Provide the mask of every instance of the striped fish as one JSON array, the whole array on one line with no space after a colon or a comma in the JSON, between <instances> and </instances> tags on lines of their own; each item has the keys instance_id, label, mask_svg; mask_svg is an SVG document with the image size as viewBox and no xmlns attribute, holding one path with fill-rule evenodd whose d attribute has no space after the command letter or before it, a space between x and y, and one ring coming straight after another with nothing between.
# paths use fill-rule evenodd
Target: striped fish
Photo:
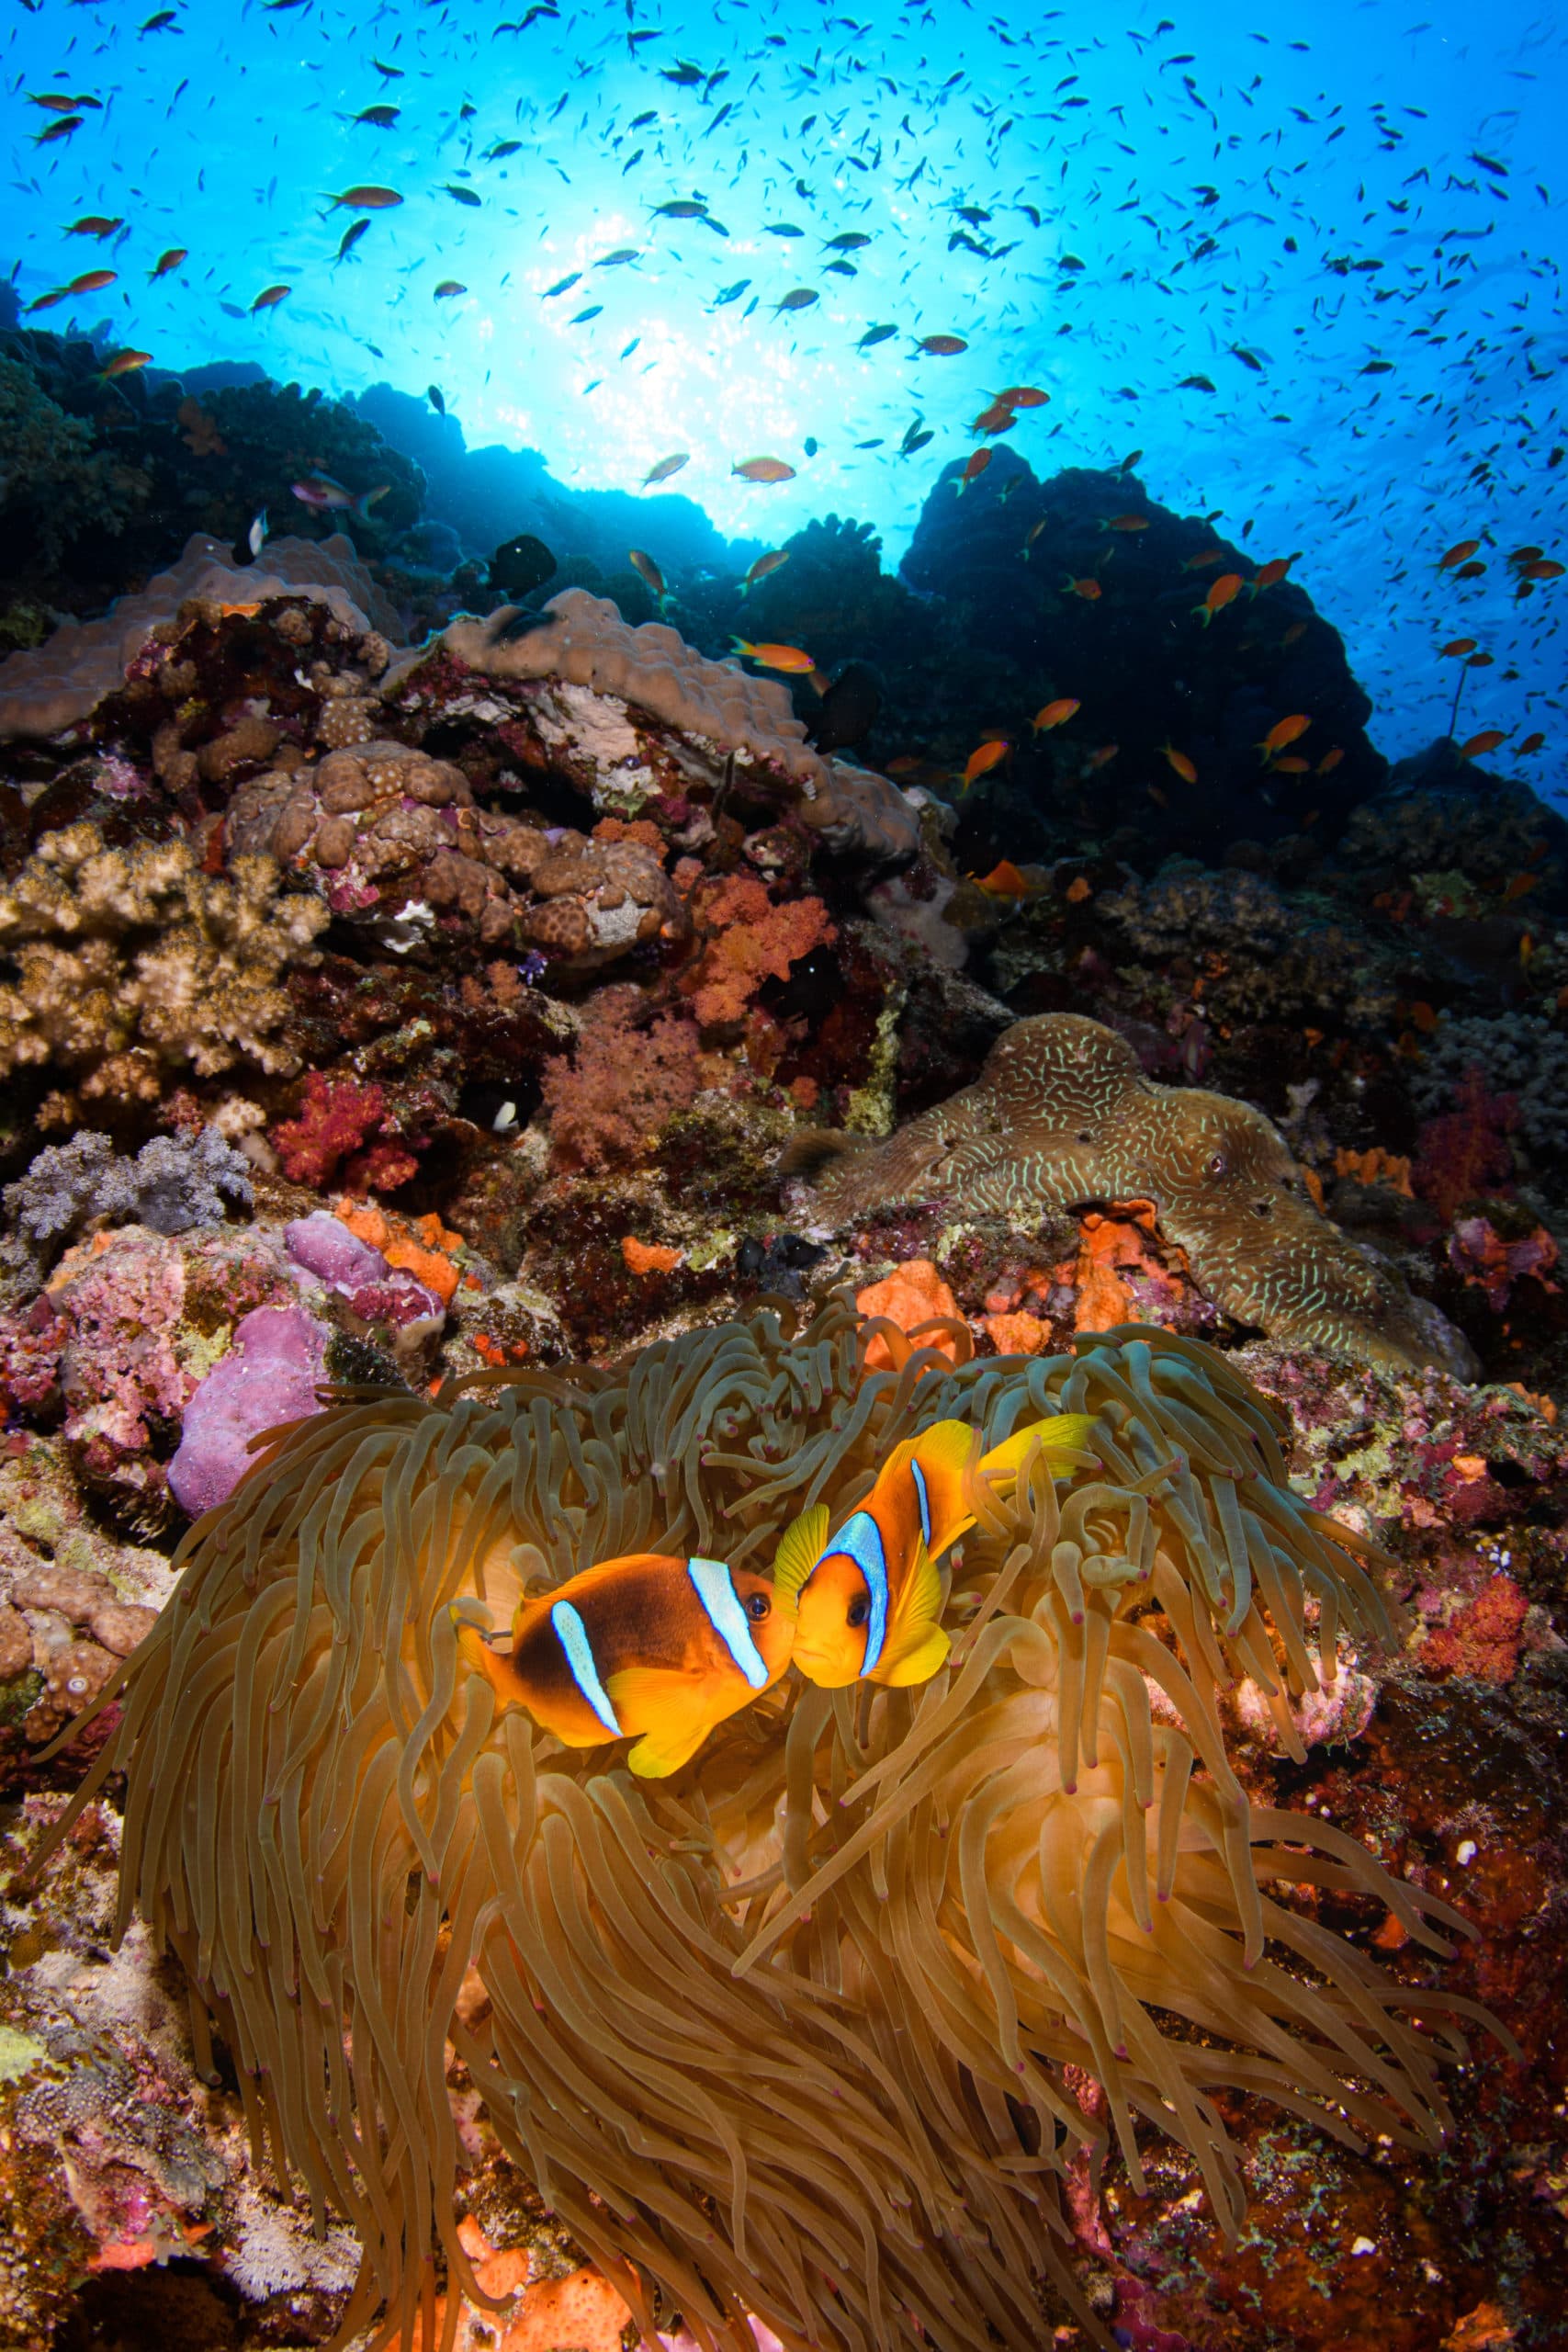
<instances>
[{"instance_id":1,"label":"striped fish","mask_svg":"<svg viewBox=\"0 0 1568 2352\"><path fill-rule=\"evenodd\" d=\"M896 1687L926 1681L944 1662L951 1645L939 1622L945 1598L936 1561L975 1521L968 1497L971 1475L983 1476L999 1489L1013 1482L1028 1453L1038 1442L1044 1467L1053 1477L1090 1459L1084 1448L1091 1417L1063 1415L1034 1423L976 1462L978 1434L958 1420L942 1421L892 1452L865 1501L829 1539L829 1510L819 1504L801 1514L784 1535L773 1566L779 1606L795 1611L793 1661L807 1679L826 1688L844 1687L863 1678Z\"/></svg>"},{"instance_id":2,"label":"striped fish","mask_svg":"<svg viewBox=\"0 0 1568 2352\"><path fill-rule=\"evenodd\" d=\"M570 1747L587 1747L634 1737L626 1763L639 1777L664 1778L690 1758L716 1725L778 1681L789 1665L794 1625L767 1578L710 1559L638 1554L593 1566L546 1594L524 1601L514 1614L509 1647L499 1651L454 1611L460 1647L468 1664L489 1679L503 1704L517 1704Z\"/></svg>"}]
</instances>

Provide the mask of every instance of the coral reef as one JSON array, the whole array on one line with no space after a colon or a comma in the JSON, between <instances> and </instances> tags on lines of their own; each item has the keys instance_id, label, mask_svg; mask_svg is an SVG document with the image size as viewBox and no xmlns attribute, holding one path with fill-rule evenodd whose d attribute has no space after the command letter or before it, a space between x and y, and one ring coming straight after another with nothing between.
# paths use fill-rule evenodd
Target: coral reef
<instances>
[{"instance_id":1,"label":"coral reef","mask_svg":"<svg viewBox=\"0 0 1568 2352\"><path fill-rule=\"evenodd\" d=\"M1200 1283L1228 1314L1298 1345L1347 1349L1376 1362L1409 1364L1455 1361L1457 1344L1430 1309L1422 1317L1399 1282L1327 1223L1306 1197L1293 1157L1273 1126L1250 1107L1195 1090L1169 1090L1146 1080L1130 1046L1104 1025L1073 1015L1046 1015L1014 1025L991 1050L979 1082L874 1148L828 1131L802 1145L788 1166L819 1176L813 1214L835 1227L897 1201L943 1198L969 1215L989 1212L1028 1217L1077 1203L1148 1197L1168 1238L1186 1251Z\"/></svg>"},{"instance_id":2,"label":"coral reef","mask_svg":"<svg viewBox=\"0 0 1568 2352\"><path fill-rule=\"evenodd\" d=\"M47 1147L33 1160L25 1177L5 1189L5 1211L17 1231L35 1247L63 1240L96 1220L137 1222L165 1237L224 1223L227 1206L250 1207L254 1196L249 1162L209 1125L194 1135L155 1136L130 1161L118 1157L109 1136L90 1129L77 1132L66 1145Z\"/></svg>"}]
</instances>

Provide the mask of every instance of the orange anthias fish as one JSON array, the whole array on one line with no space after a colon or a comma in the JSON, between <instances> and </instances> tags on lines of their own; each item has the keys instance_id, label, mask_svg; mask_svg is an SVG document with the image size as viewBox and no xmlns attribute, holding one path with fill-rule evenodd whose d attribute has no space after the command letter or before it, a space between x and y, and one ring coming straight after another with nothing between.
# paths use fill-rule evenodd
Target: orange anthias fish
<instances>
[{"instance_id":1,"label":"orange anthias fish","mask_svg":"<svg viewBox=\"0 0 1568 2352\"><path fill-rule=\"evenodd\" d=\"M1011 861L1003 858L985 876L971 876L979 889L990 897L999 899L1021 899L1034 894L1037 886L1032 884Z\"/></svg>"},{"instance_id":2,"label":"orange anthias fish","mask_svg":"<svg viewBox=\"0 0 1568 2352\"><path fill-rule=\"evenodd\" d=\"M1292 714L1277 721L1256 746L1266 761L1301 738L1309 729L1312 723L1310 717L1304 714Z\"/></svg>"},{"instance_id":3,"label":"orange anthias fish","mask_svg":"<svg viewBox=\"0 0 1568 2352\"><path fill-rule=\"evenodd\" d=\"M1478 641L1472 638L1460 638L1450 641L1439 649L1440 658L1456 658L1467 655L1475 650Z\"/></svg>"},{"instance_id":4,"label":"orange anthias fish","mask_svg":"<svg viewBox=\"0 0 1568 2352\"><path fill-rule=\"evenodd\" d=\"M124 224L123 216L114 217L86 215L69 225L65 232L69 235L89 235L100 240L111 234Z\"/></svg>"},{"instance_id":5,"label":"orange anthias fish","mask_svg":"<svg viewBox=\"0 0 1568 2352\"><path fill-rule=\"evenodd\" d=\"M117 281L118 273L112 269L101 268L87 272L74 278L64 287L63 291L66 296L75 296L99 290Z\"/></svg>"},{"instance_id":6,"label":"orange anthias fish","mask_svg":"<svg viewBox=\"0 0 1568 2352\"><path fill-rule=\"evenodd\" d=\"M162 254L153 270L148 274L151 280L155 281L178 266L187 257L188 248L170 248Z\"/></svg>"},{"instance_id":7,"label":"orange anthias fish","mask_svg":"<svg viewBox=\"0 0 1568 2352\"><path fill-rule=\"evenodd\" d=\"M1553 580L1562 576L1565 569L1564 565L1556 560L1541 557L1534 560L1518 568L1521 578L1532 581L1543 581Z\"/></svg>"},{"instance_id":8,"label":"orange anthias fish","mask_svg":"<svg viewBox=\"0 0 1568 2352\"><path fill-rule=\"evenodd\" d=\"M1031 722L1032 728L1036 734L1053 729L1073 717L1082 706L1077 698L1059 697L1042 707Z\"/></svg>"},{"instance_id":9,"label":"orange anthias fish","mask_svg":"<svg viewBox=\"0 0 1568 2352\"><path fill-rule=\"evenodd\" d=\"M133 349L123 349L109 356L99 372L102 379L107 381L138 370L149 363L152 355L149 353Z\"/></svg>"},{"instance_id":10,"label":"orange anthias fish","mask_svg":"<svg viewBox=\"0 0 1568 2352\"><path fill-rule=\"evenodd\" d=\"M1017 421L1015 412L1008 403L998 399L992 401L974 421L971 429L976 434L998 435L1010 431Z\"/></svg>"},{"instance_id":11,"label":"orange anthias fish","mask_svg":"<svg viewBox=\"0 0 1568 2352\"><path fill-rule=\"evenodd\" d=\"M958 488L960 494L966 486L976 479L990 465L994 453L988 449L981 449L974 453L965 463L959 479Z\"/></svg>"},{"instance_id":12,"label":"orange anthias fish","mask_svg":"<svg viewBox=\"0 0 1568 2352\"><path fill-rule=\"evenodd\" d=\"M960 1420L944 1420L893 1450L863 1505L829 1537L829 1513L823 1504L806 1510L785 1532L774 1561L774 1587L780 1606L795 1612L794 1662L809 1680L826 1689L842 1688L864 1679L897 1688L927 1681L944 1663L951 1645L939 1622L945 1598L935 1561L974 1521L971 1476L987 1477L998 1487L1015 1484L1026 1456L1038 1446L1045 1473L1055 1477L1087 1463L1091 1416L1064 1414L1032 1425L976 1464L979 1435Z\"/></svg>"},{"instance_id":13,"label":"orange anthias fish","mask_svg":"<svg viewBox=\"0 0 1568 2352\"><path fill-rule=\"evenodd\" d=\"M751 564L741 583L740 594L744 595L751 587L781 568L790 560L789 549L768 550Z\"/></svg>"},{"instance_id":14,"label":"orange anthias fish","mask_svg":"<svg viewBox=\"0 0 1568 2352\"><path fill-rule=\"evenodd\" d=\"M1447 570L1461 563L1475 554L1481 543L1478 538L1470 538L1457 543L1445 552L1438 560L1438 568Z\"/></svg>"},{"instance_id":15,"label":"orange anthias fish","mask_svg":"<svg viewBox=\"0 0 1568 2352\"><path fill-rule=\"evenodd\" d=\"M643 478L640 486L647 487L664 481L689 463L689 453L676 453L657 461Z\"/></svg>"},{"instance_id":16,"label":"orange anthias fish","mask_svg":"<svg viewBox=\"0 0 1568 2352\"><path fill-rule=\"evenodd\" d=\"M1190 785L1198 782L1198 773L1194 763L1186 754L1175 749L1168 741L1160 748L1168 763L1176 774Z\"/></svg>"},{"instance_id":17,"label":"orange anthias fish","mask_svg":"<svg viewBox=\"0 0 1568 2352\"><path fill-rule=\"evenodd\" d=\"M344 208L358 210L372 211L400 206L404 200L400 194L390 188L374 185L357 185L342 193L330 195L330 209Z\"/></svg>"},{"instance_id":18,"label":"orange anthias fish","mask_svg":"<svg viewBox=\"0 0 1568 2352\"><path fill-rule=\"evenodd\" d=\"M286 299L292 289L288 284L277 284L262 290L249 307L253 315L263 311L275 308Z\"/></svg>"},{"instance_id":19,"label":"orange anthias fish","mask_svg":"<svg viewBox=\"0 0 1568 2352\"><path fill-rule=\"evenodd\" d=\"M1543 732L1535 731L1522 741L1517 748L1520 755L1532 755L1539 752L1543 747L1546 740Z\"/></svg>"},{"instance_id":20,"label":"orange anthias fish","mask_svg":"<svg viewBox=\"0 0 1568 2352\"><path fill-rule=\"evenodd\" d=\"M1103 594L1100 582L1092 577L1074 578L1069 576L1065 580L1062 593L1074 594L1086 602L1099 601Z\"/></svg>"},{"instance_id":21,"label":"orange anthias fish","mask_svg":"<svg viewBox=\"0 0 1568 2352\"><path fill-rule=\"evenodd\" d=\"M965 763L962 777L962 788L965 790L976 780L995 768L1010 752L1011 743L1004 739L994 739L982 744L972 752Z\"/></svg>"},{"instance_id":22,"label":"orange anthias fish","mask_svg":"<svg viewBox=\"0 0 1568 2352\"><path fill-rule=\"evenodd\" d=\"M1232 603L1245 583L1241 574L1232 571L1222 574L1213 582L1201 605L1193 609L1193 615L1207 628L1214 616Z\"/></svg>"},{"instance_id":23,"label":"orange anthias fish","mask_svg":"<svg viewBox=\"0 0 1568 2352\"><path fill-rule=\"evenodd\" d=\"M1100 523L1100 529L1127 534L1142 532L1149 526L1149 517L1134 513L1126 513Z\"/></svg>"},{"instance_id":24,"label":"orange anthias fish","mask_svg":"<svg viewBox=\"0 0 1568 2352\"><path fill-rule=\"evenodd\" d=\"M790 674L803 674L816 671L816 665L813 656L798 648L777 643L754 643L737 638L732 640L733 651L764 667Z\"/></svg>"},{"instance_id":25,"label":"orange anthias fish","mask_svg":"<svg viewBox=\"0 0 1568 2352\"><path fill-rule=\"evenodd\" d=\"M1321 775L1329 774L1341 763L1344 757L1343 747L1334 746L1318 762L1315 773Z\"/></svg>"},{"instance_id":26,"label":"orange anthias fish","mask_svg":"<svg viewBox=\"0 0 1568 2352\"><path fill-rule=\"evenodd\" d=\"M1261 567L1248 584L1255 593L1263 592L1283 581L1295 559L1293 555L1286 558L1271 560Z\"/></svg>"},{"instance_id":27,"label":"orange anthias fish","mask_svg":"<svg viewBox=\"0 0 1568 2352\"><path fill-rule=\"evenodd\" d=\"M919 352L931 356L956 356L968 348L965 339L948 334L938 334L920 339L916 346Z\"/></svg>"},{"instance_id":28,"label":"orange anthias fish","mask_svg":"<svg viewBox=\"0 0 1568 2352\"><path fill-rule=\"evenodd\" d=\"M1458 748L1458 757L1462 760L1470 760L1494 751L1505 741L1509 730L1498 729L1488 729L1477 733Z\"/></svg>"},{"instance_id":29,"label":"orange anthias fish","mask_svg":"<svg viewBox=\"0 0 1568 2352\"><path fill-rule=\"evenodd\" d=\"M732 465L731 475L757 484L776 484L795 478L795 469L785 462L775 458L763 456Z\"/></svg>"},{"instance_id":30,"label":"orange anthias fish","mask_svg":"<svg viewBox=\"0 0 1568 2352\"><path fill-rule=\"evenodd\" d=\"M653 558L641 549L634 548L628 550L627 560L662 606L666 601L668 591L660 569Z\"/></svg>"},{"instance_id":31,"label":"orange anthias fish","mask_svg":"<svg viewBox=\"0 0 1568 2352\"><path fill-rule=\"evenodd\" d=\"M994 402L1016 409L1032 409L1048 403L1051 395L1039 388L1024 385L1016 385L1006 388L993 396Z\"/></svg>"},{"instance_id":32,"label":"orange anthias fish","mask_svg":"<svg viewBox=\"0 0 1568 2352\"><path fill-rule=\"evenodd\" d=\"M446 300L459 296L467 292L467 287L459 281L446 279L438 283L434 290L434 300Z\"/></svg>"},{"instance_id":33,"label":"orange anthias fish","mask_svg":"<svg viewBox=\"0 0 1568 2352\"><path fill-rule=\"evenodd\" d=\"M794 1620L766 1578L714 1560L637 1554L600 1564L517 1608L508 1652L492 1649L479 1626L454 1616L463 1659L490 1681L502 1704L517 1704L569 1747L590 1747L628 1736L637 1740L626 1761L639 1778L665 1778L689 1758L716 1726L780 1679L790 1663Z\"/></svg>"}]
</instances>

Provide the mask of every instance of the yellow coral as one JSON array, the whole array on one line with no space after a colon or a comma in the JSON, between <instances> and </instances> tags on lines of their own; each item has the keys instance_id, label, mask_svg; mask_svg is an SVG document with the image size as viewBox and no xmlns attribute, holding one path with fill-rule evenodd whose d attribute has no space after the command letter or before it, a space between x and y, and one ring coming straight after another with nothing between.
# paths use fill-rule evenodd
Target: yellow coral
<instances>
[{"instance_id":1,"label":"yellow coral","mask_svg":"<svg viewBox=\"0 0 1568 2352\"><path fill-rule=\"evenodd\" d=\"M246 1061L270 1073L288 1072L297 1061L278 1035L288 1009L280 978L330 920L326 908L311 896L280 893L278 869L268 858L240 858L228 876L206 875L184 840L110 849L96 827L85 823L49 833L0 899L0 946L10 951L17 977L0 988L0 1075L47 1063L71 1071L84 1095L157 1095L165 1075L188 1069L208 1078Z\"/></svg>"}]
</instances>

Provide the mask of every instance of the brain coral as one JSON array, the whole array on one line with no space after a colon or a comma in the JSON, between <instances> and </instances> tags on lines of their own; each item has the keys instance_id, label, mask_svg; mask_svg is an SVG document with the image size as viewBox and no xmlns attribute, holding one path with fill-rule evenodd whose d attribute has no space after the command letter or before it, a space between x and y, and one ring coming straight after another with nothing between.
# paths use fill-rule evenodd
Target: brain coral
<instances>
[{"instance_id":1,"label":"brain coral","mask_svg":"<svg viewBox=\"0 0 1568 2352\"><path fill-rule=\"evenodd\" d=\"M366 2250L337 2344L388 2310L373 2341L415 2344L437 2235L457 2289L482 2303L456 2222L459 2143L445 2072L449 2040L504 2147L651 2330L678 2310L702 2352L753 2352L750 2310L796 2352L1036 2352L1066 2304L1105 2346L1070 2265L1059 2190L1074 2157L1115 2137L1134 2187L1144 2184L1134 2118L1186 2144L1224 2229L1236 2232L1246 2192L1215 2091L1263 2094L1344 2141L1433 2147L1447 2120L1438 2067L1464 2052L1452 2017L1480 2014L1421 1977L1418 1993L1268 1883L1375 1894L1420 1944L1459 1917L1313 1815L1251 1810L1224 1752L1213 1687L1248 1674L1268 1696L1281 1745L1303 1756L1290 1702L1334 1679L1338 1628L1374 1640L1389 1618L1351 1532L1312 1510L1285 1484L1278 1419L1213 1351L1136 1327L1097 1336L1075 1357L951 1363L838 1299L794 1340L770 1313L656 1343L619 1366L479 1376L477 1394L362 1396L288 1432L185 1544L176 1597L104 1697L125 1707L56 1838L112 1773L129 1775L118 1928L139 1909L179 1960L233 2054L254 2136L352 2219ZM821 1691L792 1677L726 1725L671 1781L636 1782L615 1749L564 1750L460 1663L453 1612L507 1614L525 1584L548 1589L593 1560L648 1548L765 1565L803 1502L850 1510L898 1439L956 1414L993 1442L1055 1409L1088 1412L1098 1461L1060 1490L1028 1459L1006 1505L975 1481L976 1527L947 1571L952 1657L921 1690ZM1077 2093L1086 2075L1104 2087L1103 2122ZM438 2347L451 2352L459 2311L452 2292Z\"/></svg>"},{"instance_id":2,"label":"brain coral","mask_svg":"<svg viewBox=\"0 0 1568 2352\"><path fill-rule=\"evenodd\" d=\"M837 1226L890 1202L953 1200L965 1214L1027 1216L1093 1201L1150 1199L1168 1238L1186 1251L1199 1283L1228 1313L1285 1342L1337 1350L1398 1367L1442 1360L1447 1344L1438 1317L1429 1332L1414 1301L1312 1205L1289 1148L1261 1112L1210 1091L1166 1087L1145 1079L1131 1046L1109 1027L1076 1014L1049 1014L1014 1023L990 1049L978 1081L873 1147L827 1133L799 1139L785 1170L817 1176L818 1214Z\"/></svg>"}]
</instances>

